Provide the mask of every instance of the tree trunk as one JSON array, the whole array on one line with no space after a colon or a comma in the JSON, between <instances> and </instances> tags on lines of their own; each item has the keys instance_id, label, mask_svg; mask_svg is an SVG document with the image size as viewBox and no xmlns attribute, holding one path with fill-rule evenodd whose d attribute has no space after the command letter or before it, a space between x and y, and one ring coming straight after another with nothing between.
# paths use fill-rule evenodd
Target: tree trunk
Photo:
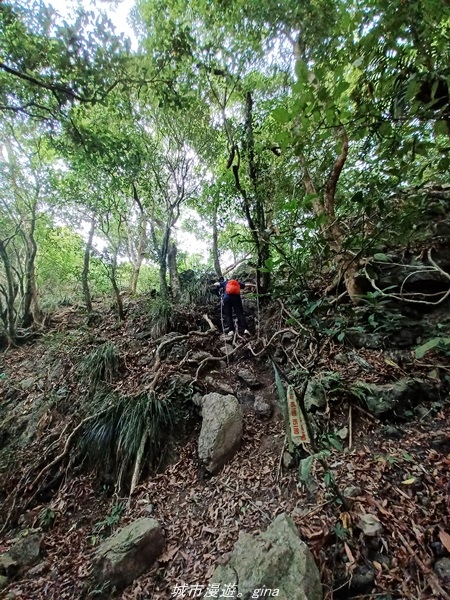
<instances>
[{"instance_id":1,"label":"tree trunk","mask_svg":"<svg viewBox=\"0 0 450 600\"><path fill-rule=\"evenodd\" d=\"M254 134L253 131L253 100L250 92L247 92L246 101L246 110L245 129L246 135L245 144L245 148L248 158L248 174L253 190L251 195L242 187L239 174L240 162L240 157L238 148L236 147L238 158L237 164L233 164L232 167L236 188L240 193L243 200L243 206L247 221L257 253L257 284L259 293L264 294L269 290L271 276L270 272L261 271L261 267L265 269L265 262L270 256L270 251L269 238L265 228L267 228L264 201L258 185L258 174L255 159Z\"/></svg>"},{"instance_id":2,"label":"tree trunk","mask_svg":"<svg viewBox=\"0 0 450 600\"><path fill-rule=\"evenodd\" d=\"M220 265L218 243L218 230L217 223L218 203L215 203L214 207L213 218L213 246L212 250L213 254L214 267L217 277L219 278L223 277L223 274Z\"/></svg>"},{"instance_id":3,"label":"tree trunk","mask_svg":"<svg viewBox=\"0 0 450 600\"><path fill-rule=\"evenodd\" d=\"M139 238L137 250L136 254L133 258L133 271L130 286L130 291L132 295L136 295L138 281L141 267L145 256L145 251L147 243L147 224L145 219L142 214L139 219L139 223L138 227L139 231Z\"/></svg>"},{"instance_id":4,"label":"tree trunk","mask_svg":"<svg viewBox=\"0 0 450 600\"><path fill-rule=\"evenodd\" d=\"M349 296L354 304L358 304L362 301L360 297L363 292L357 285L355 277L358 270L358 265L354 258L354 254L345 248L346 235L339 220L336 216L335 207L335 195L338 181L348 155L348 137L345 129L341 127L342 148L328 176L322 199L318 195L307 168L305 157L299 158L303 168L303 180L306 192L315 195L313 199L313 210L316 216L326 216L326 222L321 225L321 230L330 249L335 253L333 259L339 271L339 277L344 280Z\"/></svg>"},{"instance_id":5,"label":"tree trunk","mask_svg":"<svg viewBox=\"0 0 450 600\"><path fill-rule=\"evenodd\" d=\"M35 271L35 260L37 252L37 245L34 238L35 217L33 215L32 220L32 225L29 233L26 237L27 253L25 276L25 286L23 306L22 326L27 329L35 322L40 322L42 318L37 296L37 291Z\"/></svg>"},{"instance_id":6,"label":"tree trunk","mask_svg":"<svg viewBox=\"0 0 450 600\"><path fill-rule=\"evenodd\" d=\"M5 271L7 283L6 312L6 334L9 347L10 346L15 344L16 339L15 318L14 303L16 294L15 291L14 280L11 265L4 240L0 240L0 257L3 263Z\"/></svg>"},{"instance_id":7,"label":"tree trunk","mask_svg":"<svg viewBox=\"0 0 450 600\"><path fill-rule=\"evenodd\" d=\"M167 299L168 297L167 273L167 267L166 262L165 260L160 263L159 273L160 281L160 294L162 298Z\"/></svg>"},{"instance_id":8,"label":"tree trunk","mask_svg":"<svg viewBox=\"0 0 450 600\"><path fill-rule=\"evenodd\" d=\"M117 263L118 247L114 251L111 269L110 274L110 278L116 299L117 303L118 312L119 320L122 321L125 319L125 314L123 306L123 302L118 284L117 283Z\"/></svg>"},{"instance_id":9,"label":"tree trunk","mask_svg":"<svg viewBox=\"0 0 450 600\"><path fill-rule=\"evenodd\" d=\"M86 307L88 314L92 314L92 304L91 297L88 280L90 263L90 259L95 228L95 220L92 216L90 229L87 243L85 248L84 257L83 269L82 274L82 286Z\"/></svg>"},{"instance_id":10,"label":"tree trunk","mask_svg":"<svg viewBox=\"0 0 450 600\"><path fill-rule=\"evenodd\" d=\"M178 271L177 264L177 249L176 244L172 242L169 247L167 256L167 260L169 272L169 279L173 298L175 299L179 298L180 292L180 284Z\"/></svg>"}]
</instances>

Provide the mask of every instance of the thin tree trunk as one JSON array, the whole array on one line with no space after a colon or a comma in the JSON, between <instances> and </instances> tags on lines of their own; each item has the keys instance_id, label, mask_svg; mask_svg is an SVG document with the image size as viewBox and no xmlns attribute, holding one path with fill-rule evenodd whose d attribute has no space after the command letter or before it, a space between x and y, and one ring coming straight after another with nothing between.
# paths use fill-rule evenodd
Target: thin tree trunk
<instances>
[{"instance_id":1,"label":"thin tree trunk","mask_svg":"<svg viewBox=\"0 0 450 600\"><path fill-rule=\"evenodd\" d=\"M141 268L145 254L145 250L147 242L147 224L142 214L139 221L139 241L136 255L133 260L133 270L130 287L130 291L132 295L136 295L138 281Z\"/></svg>"},{"instance_id":2,"label":"thin tree trunk","mask_svg":"<svg viewBox=\"0 0 450 600\"><path fill-rule=\"evenodd\" d=\"M42 322L42 317L37 296L37 291L35 269L35 260L37 252L37 246L34 235L36 221L35 206L32 212L30 230L25 235L26 248L27 254L25 276L25 285L22 324L23 328L29 328L35 322Z\"/></svg>"},{"instance_id":3,"label":"thin tree trunk","mask_svg":"<svg viewBox=\"0 0 450 600\"><path fill-rule=\"evenodd\" d=\"M11 265L4 240L0 240L0 257L3 263L5 271L7 283L6 311L7 311L6 321L7 325L6 330L8 345L15 345L16 338L15 319L14 309L15 291L14 280Z\"/></svg>"},{"instance_id":4,"label":"thin tree trunk","mask_svg":"<svg viewBox=\"0 0 450 600\"><path fill-rule=\"evenodd\" d=\"M213 246L212 250L213 254L214 267L216 274L220 278L224 276L221 269L219 257L218 240L218 228L217 223L218 203L216 202L214 206L213 219Z\"/></svg>"},{"instance_id":5,"label":"thin tree trunk","mask_svg":"<svg viewBox=\"0 0 450 600\"><path fill-rule=\"evenodd\" d=\"M169 279L173 298L175 299L179 298L180 292L180 284L177 263L177 249L176 244L172 242L169 247L167 258L169 273Z\"/></svg>"},{"instance_id":6,"label":"thin tree trunk","mask_svg":"<svg viewBox=\"0 0 450 600\"><path fill-rule=\"evenodd\" d=\"M160 281L160 291L161 297L167 299L168 297L167 271L167 267L165 259L164 261L160 263L159 273Z\"/></svg>"},{"instance_id":7,"label":"thin tree trunk","mask_svg":"<svg viewBox=\"0 0 450 600\"><path fill-rule=\"evenodd\" d=\"M85 249L82 276L82 286L85 303L88 314L92 314L92 303L88 280L89 275L90 259L95 228L95 220L92 216L88 239Z\"/></svg>"},{"instance_id":8,"label":"thin tree trunk","mask_svg":"<svg viewBox=\"0 0 450 600\"><path fill-rule=\"evenodd\" d=\"M116 299L117 303L118 312L119 320L122 321L125 319L125 314L123 304L123 302L120 291L117 281L117 263L118 247L114 251L112 264L111 269L110 278Z\"/></svg>"}]
</instances>

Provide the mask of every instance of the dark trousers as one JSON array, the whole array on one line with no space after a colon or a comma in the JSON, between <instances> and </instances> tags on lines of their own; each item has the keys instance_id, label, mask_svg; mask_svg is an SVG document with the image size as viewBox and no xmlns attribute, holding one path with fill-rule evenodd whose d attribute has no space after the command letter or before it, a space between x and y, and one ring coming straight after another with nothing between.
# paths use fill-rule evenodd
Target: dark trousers
<instances>
[{"instance_id":1,"label":"dark trousers","mask_svg":"<svg viewBox=\"0 0 450 600\"><path fill-rule=\"evenodd\" d=\"M233 310L238 322L238 327L241 332L248 328L244 314L241 296L236 294L237 295L228 295L223 298L223 312L226 324L229 331L234 331Z\"/></svg>"}]
</instances>

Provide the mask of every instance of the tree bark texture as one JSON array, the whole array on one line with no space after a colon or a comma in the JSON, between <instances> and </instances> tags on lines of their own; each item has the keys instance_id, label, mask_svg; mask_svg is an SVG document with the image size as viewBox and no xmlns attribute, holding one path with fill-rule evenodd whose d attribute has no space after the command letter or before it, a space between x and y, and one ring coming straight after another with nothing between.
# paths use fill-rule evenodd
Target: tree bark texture
<instances>
[{"instance_id":1,"label":"tree bark texture","mask_svg":"<svg viewBox=\"0 0 450 600\"><path fill-rule=\"evenodd\" d=\"M167 258L169 273L169 277L172 294L173 298L176 299L180 296L180 284L178 271L177 264L177 249L176 244L172 242L169 247Z\"/></svg>"},{"instance_id":2,"label":"tree bark texture","mask_svg":"<svg viewBox=\"0 0 450 600\"><path fill-rule=\"evenodd\" d=\"M88 279L89 275L90 259L95 228L95 220L93 217L91 221L88 239L85 249L82 276L82 286L85 303L88 314L92 314L92 303Z\"/></svg>"},{"instance_id":3,"label":"tree bark texture","mask_svg":"<svg viewBox=\"0 0 450 600\"><path fill-rule=\"evenodd\" d=\"M217 201L214 205L213 219L212 223L213 227L213 249L212 247L214 267L217 277L220 278L224 276L221 269L219 257L218 240L218 227L217 223L218 205Z\"/></svg>"},{"instance_id":4,"label":"tree bark texture","mask_svg":"<svg viewBox=\"0 0 450 600\"><path fill-rule=\"evenodd\" d=\"M5 242L0 239L0 258L2 261L4 266L6 277L7 286L6 307L6 331L5 329L8 345L15 345L16 338L15 315L14 303L16 295L14 282L14 278Z\"/></svg>"}]
</instances>

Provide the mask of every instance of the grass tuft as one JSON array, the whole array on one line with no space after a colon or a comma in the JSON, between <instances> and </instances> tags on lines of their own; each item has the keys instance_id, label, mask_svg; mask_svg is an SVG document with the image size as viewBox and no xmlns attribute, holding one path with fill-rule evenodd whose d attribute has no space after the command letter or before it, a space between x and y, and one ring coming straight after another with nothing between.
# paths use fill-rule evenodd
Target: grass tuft
<instances>
[{"instance_id":1,"label":"grass tuft","mask_svg":"<svg viewBox=\"0 0 450 600\"><path fill-rule=\"evenodd\" d=\"M148 466L153 470L157 469L162 459L168 436L173 424L173 404L167 399L157 399L154 393L144 393L134 397L123 396L114 398L110 395L105 396L102 401L103 407L95 406L100 416L90 422L79 442L79 448L83 459L87 460L89 465L100 472L114 474L119 490L124 480L129 480L131 472L135 463L142 437L147 428L149 433L146 444L145 453Z\"/></svg>"},{"instance_id":2,"label":"grass tuft","mask_svg":"<svg viewBox=\"0 0 450 600\"><path fill-rule=\"evenodd\" d=\"M114 344L110 342L106 342L92 350L82 361L79 368L80 376L88 382L92 391L95 391L101 382L107 383L111 383L119 366L119 354L118 350Z\"/></svg>"}]
</instances>

